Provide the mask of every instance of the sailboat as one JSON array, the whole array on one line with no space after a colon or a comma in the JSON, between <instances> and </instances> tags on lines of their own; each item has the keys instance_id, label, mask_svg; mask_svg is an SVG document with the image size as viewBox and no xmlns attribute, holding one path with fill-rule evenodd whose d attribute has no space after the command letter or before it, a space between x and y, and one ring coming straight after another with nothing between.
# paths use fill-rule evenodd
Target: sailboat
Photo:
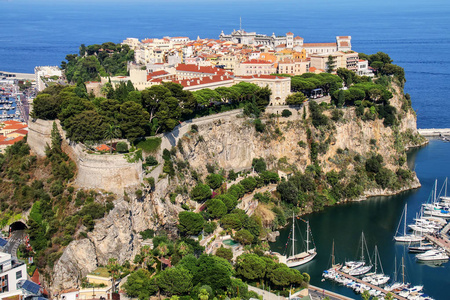
<instances>
[{"instance_id":1,"label":"sailboat","mask_svg":"<svg viewBox=\"0 0 450 300\"><path fill-rule=\"evenodd\" d=\"M405 273L404 268L405 270L404 261L404 257L402 257L402 282L397 282L397 260L395 256L394 271L394 282L393 282L389 285L384 287L385 290L389 292L398 292L405 288L409 287L410 284L409 283L405 283Z\"/></svg>"},{"instance_id":2,"label":"sailboat","mask_svg":"<svg viewBox=\"0 0 450 300\"><path fill-rule=\"evenodd\" d=\"M370 283L374 285L378 286L386 284L389 280L390 276L384 274L384 271L381 263L381 259L378 250L377 246L375 246L374 255L375 270L373 275L371 277ZM378 266L377 262L379 261L380 269L381 269L381 273L377 273Z\"/></svg>"},{"instance_id":3,"label":"sailboat","mask_svg":"<svg viewBox=\"0 0 450 300\"><path fill-rule=\"evenodd\" d=\"M424 237L420 235L412 234L406 234L406 227L407 209L407 205L406 203L403 211L402 216L398 225L396 233L394 237L395 241L402 242L418 242L424 240ZM404 223L403 230L403 234L399 236L399 230L400 226L402 223L402 218Z\"/></svg>"},{"instance_id":4,"label":"sailboat","mask_svg":"<svg viewBox=\"0 0 450 300\"><path fill-rule=\"evenodd\" d=\"M290 256L287 256L286 261L286 265L289 267L294 267L305 264L306 263L312 260L317 254L315 244L312 249L309 249L310 238L309 240L309 238L311 234L310 226L309 225L309 221L305 221L307 225L306 234L306 251L299 253L295 254L295 217L293 212L292 229L292 251Z\"/></svg>"},{"instance_id":5,"label":"sailboat","mask_svg":"<svg viewBox=\"0 0 450 300\"><path fill-rule=\"evenodd\" d=\"M350 261L345 263L345 265L342 270L344 273L348 273L349 275L356 276L362 275L368 272L369 272L372 267L371 263L371 261L369 265L366 265L364 257L364 249L365 247L367 252L367 245L365 244L365 240L364 233L362 233L361 242L361 260L359 261ZM370 262L370 258L369 256L369 260Z\"/></svg>"}]
</instances>

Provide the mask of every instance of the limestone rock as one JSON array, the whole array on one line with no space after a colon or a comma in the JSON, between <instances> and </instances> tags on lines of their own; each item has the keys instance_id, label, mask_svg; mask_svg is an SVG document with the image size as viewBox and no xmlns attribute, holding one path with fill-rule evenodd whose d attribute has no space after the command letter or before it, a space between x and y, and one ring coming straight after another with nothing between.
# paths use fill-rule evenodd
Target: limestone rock
<instances>
[{"instance_id":1,"label":"limestone rock","mask_svg":"<svg viewBox=\"0 0 450 300\"><path fill-rule=\"evenodd\" d=\"M72 288L78 285L83 277L97 268L97 261L95 253L95 248L92 242L88 239L83 239L81 240L73 241L68 246L61 257L54 266L53 279L51 287L52 291Z\"/></svg>"}]
</instances>

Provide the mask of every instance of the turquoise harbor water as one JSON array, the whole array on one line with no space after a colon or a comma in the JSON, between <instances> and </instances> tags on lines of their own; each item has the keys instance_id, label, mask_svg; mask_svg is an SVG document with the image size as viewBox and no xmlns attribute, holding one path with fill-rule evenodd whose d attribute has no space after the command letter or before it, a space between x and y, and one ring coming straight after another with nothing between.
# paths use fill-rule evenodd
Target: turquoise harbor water
<instances>
[{"instance_id":1,"label":"turquoise harbor water","mask_svg":"<svg viewBox=\"0 0 450 300\"><path fill-rule=\"evenodd\" d=\"M359 258L361 254L358 244L362 232L364 232L371 256L377 244L385 273L393 276L395 255L399 266L404 255L407 281L415 285L425 285L425 292L436 299L448 299L448 292L445 286L449 283L450 269L450 262L439 266L433 266L417 263L414 254L409 254L406 244L397 243L393 240L405 203L408 203L408 223L411 223L422 203L427 200L432 189L435 179L438 178L438 191L446 176L450 176L450 143L437 140L431 140L429 145L412 151L409 156L410 166L416 171L422 185L420 189L405 192L395 196L387 197L374 197L364 201L349 203L327 208L321 212L303 216L310 221L311 229L318 252L315 260L297 269L310 273L312 284L355 298L360 299L352 290L328 281L321 282L322 271L330 267L331 259L332 240L335 240L335 253L337 262L342 262ZM280 231L280 236L277 242L271 245L272 251L283 252L291 226L288 227Z\"/></svg>"}]
</instances>

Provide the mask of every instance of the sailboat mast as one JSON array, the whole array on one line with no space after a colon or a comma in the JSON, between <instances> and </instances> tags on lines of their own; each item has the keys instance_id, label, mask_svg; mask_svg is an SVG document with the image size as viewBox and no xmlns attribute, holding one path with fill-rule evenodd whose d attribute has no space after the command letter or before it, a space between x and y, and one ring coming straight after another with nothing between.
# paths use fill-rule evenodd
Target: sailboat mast
<instances>
[{"instance_id":1,"label":"sailboat mast","mask_svg":"<svg viewBox=\"0 0 450 300\"><path fill-rule=\"evenodd\" d=\"M375 260L375 274L377 271L377 253L378 255L377 245L375 245L375 258L374 256Z\"/></svg>"},{"instance_id":2,"label":"sailboat mast","mask_svg":"<svg viewBox=\"0 0 450 300\"><path fill-rule=\"evenodd\" d=\"M334 240L333 238L332 249L332 267L333 267L335 263L334 248Z\"/></svg>"},{"instance_id":3,"label":"sailboat mast","mask_svg":"<svg viewBox=\"0 0 450 300\"><path fill-rule=\"evenodd\" d=\"M404 219L405 217L404 222L404 235L406 235L406 225L407 219L406 221L407 215L407 204L405 204L405 212Z\"/></svg>"},{"instance_id":4,"label":"sailboat mast","mask_svg":"<svg viewBox=\"0 0 450 300\"><path fill-rule=\"evenodd\" d=\"M397 262L396 257L395 255L394 270L394 282L398 281L397 280Z\"/></svg>"},{"instance_id":5,"label":"sailboat mast","mask_svg":"<svg viewBox=\"0 0 450 300\"><path fill-rule=\"evenodd\" d=\"M309 221L307 221L307 229L306 233L307 239L306 243L307 245L307 253L309 250Z\"/></svg>"},{"instance_id":6,"label":"sailboat mast","mask_svg":"<svg viewBox=\"0 0 450 300\"><path fill-rule=\"evenodd\" d=\"M404 257L402 257L402 282L404 285L405 281L404 266Z\"/></svg>"},{"instance_id":7,"label":"sailboat mast","mask_svg":"<svg viewBox=\"0 0 450 300\"><path fill-rule=\"evenodd\" d=\"M361 249L362 253L361 251L362 256L361 257L361 261L364 261L364 234L362 231L361 245Z\"/></svg>"},{"instance_id":8,"label":"sailboat mast","mask_svg":"<svg viewBox=\"0 0 450 300\"><path fill-rule=\"evenodd\" d=\"M294 213L293 211L292 224L292 234L293 232L292 239L292 257L294 257L295 253L295 249L294 251L295 245L295 222Z\"/></svg>"},{"instance_id":9,"label":"sailboat mast","mask_svg":"<svg viewBox=\"0 0 450 300\"><path fill-rule=\"evenodd\" d=\"M434 199L434 203L436 203L437 193L437 178L435 181L435 186Z\"/></svg>"}]
</instances>

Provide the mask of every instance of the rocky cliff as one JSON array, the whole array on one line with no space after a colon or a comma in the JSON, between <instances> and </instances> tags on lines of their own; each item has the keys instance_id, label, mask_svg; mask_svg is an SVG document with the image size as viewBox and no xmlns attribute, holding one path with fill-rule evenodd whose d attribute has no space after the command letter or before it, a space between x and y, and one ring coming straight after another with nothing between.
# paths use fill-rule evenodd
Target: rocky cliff
<instances>
[{"instance_id":1,"label":"rocky cliff","mask_svg":"<svg viewBox=\"0 0 450 300\"><path fill-rule=\"evenodd\" d=\"M163 138L161 150L174 146L178 149L176 153L177 160L187 162L191 169L206 177L206 164L214 165L218 168L238 170L251 168L253 158L264 157L270 169L304 170L311 162L310 140L317 141L318 145L323 145L317 159L324 171L345 169L351 171L354 166L345 160L345 154L366 156L372 152L382 154L386 168L394 170L398 167L400 159L405 158L405 148L417 146L425 142L417 133L416 124L416 117L411 108L404 108L403 96L398 89L390 103L397 109L400 122L396 127L385 127L381 119L363 121L356 115L355 108L342 109L342 116L326 128L316 128L308 122L309 112L307 106L295 109L286 107L269 107L262 119L266 126L265 131L261 133L256 131L251 119L242 116L242 111L237 111L199 119L178 126L172 133L166 134ZM97 222L94 229L86 239L75 241L68 246L55 266L50 286L53 291L75 286L80 283L80 279L93 270L100 264L106 264L109 258L114 257L120 262L133 259L140 247L139 232L148 228L161 229L174 232L178 213L181 209L177 202L181 201L178 196L173 203L169 199L169 193L182 183L190 187L194 184L190 176L171 179L157 176L162 168L158 167L152 174L157 180L155 188L144 192L144 196L137 198L132 190L127 190L128 194L114 201L115 207L103 220ZM368 189L366 195L395 193L399 191ZM284 109L290 110L292 115L286 118L275 116ZM417 187L419 184L416 177L411 184L401 189ZM190 131L192 125L198 125L197 133ZM328 110L323 113L331 117L332 111Z\"/></svg>"}]
</instances>

